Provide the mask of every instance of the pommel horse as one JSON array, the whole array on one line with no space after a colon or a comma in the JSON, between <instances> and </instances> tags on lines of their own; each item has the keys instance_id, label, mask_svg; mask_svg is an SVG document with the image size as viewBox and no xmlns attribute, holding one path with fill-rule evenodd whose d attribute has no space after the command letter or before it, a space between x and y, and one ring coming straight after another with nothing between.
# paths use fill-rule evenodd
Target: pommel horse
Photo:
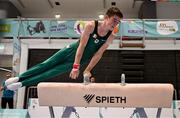
<instances>
[{"instance_id":1,"label":"pommel horse","mask_svg":"<svg viewBox=\"0 0 180 118\"><path fill-rule=\"evenodd\" d=\"M37 87L38 91L38 97L40 106L50 106L50 112L52 113L53 111L52 106L64 106L85 107L128 107L135 108L139 107L146 108L170 108L172 103L173 97L174 88L173 85L169 84L127 84L124 86L118 83L91 83L87 85L86 85L82 83L39 83ZM52 118L55 115L51 115Z\"/></svg>"}]
</instances>

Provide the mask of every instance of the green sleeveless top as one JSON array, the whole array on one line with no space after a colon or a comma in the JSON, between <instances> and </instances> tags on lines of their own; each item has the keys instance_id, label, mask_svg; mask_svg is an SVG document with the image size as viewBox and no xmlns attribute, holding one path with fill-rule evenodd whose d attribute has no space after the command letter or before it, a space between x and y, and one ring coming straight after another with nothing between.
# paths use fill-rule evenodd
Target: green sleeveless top
<instances>
[{"instance_id":1,"label":"green sleeveless top","mask_svg":"<svg viewBox=\"0 0 180 118\"><path fill-rule=\"evenodd\" d=\"M99 21L95 20L95 27L93 32L91 33L85 48L83 54L81 61L81 64L87 61L93 57L93 56L98 50L106 41L110 35L111 35L112 31L109 31L106 35L102 37L103 36L99 36L98 31L98 22ZM74 62L74 60L77 48L78 48L79 44L80 41L77 42L70 45L70 49L72 46L73 50L73 51L75 54L73 54L73 58L74 56L73 60Z\"/></svg>"}]
</instances>

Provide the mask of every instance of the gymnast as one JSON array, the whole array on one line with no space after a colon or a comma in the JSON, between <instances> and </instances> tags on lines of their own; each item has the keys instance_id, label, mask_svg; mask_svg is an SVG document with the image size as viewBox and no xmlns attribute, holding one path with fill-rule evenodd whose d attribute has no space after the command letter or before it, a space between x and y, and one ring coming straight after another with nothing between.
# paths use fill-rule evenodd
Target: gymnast
<instances>
[{"instance_id":1,"label":"gymnast","mask_svg":"<svg viewBox=\"0 0 180 118\"><path fill-rule=\"evenodd\" d=\"M111 43L115 37L115 33L114 35L113 30L120 22L120 21L123 17L123 15L120 10L116 7L112 7L107 10L105 17L103 21L98 21L96 20L87 22L84 31L81 36L80 40L65 47L43 62L39 64L36 65L25 72L16 77L10 78L6 80L4 85L4 89L15 90L24 86L29 86L43 81L66 72L70 72L69 76L70 76L71 79L77 79L79 74L80 66L86 63L87 63L89 59L90 61L88 65L84 71L83 74L90 77L91 76L91 71L101 58L104 52Z\"/></svg>"}]
</instances>

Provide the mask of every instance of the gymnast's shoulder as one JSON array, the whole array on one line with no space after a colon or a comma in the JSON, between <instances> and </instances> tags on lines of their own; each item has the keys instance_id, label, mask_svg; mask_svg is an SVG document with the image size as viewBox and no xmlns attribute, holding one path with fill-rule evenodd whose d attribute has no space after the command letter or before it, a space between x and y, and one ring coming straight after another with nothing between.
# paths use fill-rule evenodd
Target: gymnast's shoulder
<instances>
[{"instance_id":1,"label":"gymnast's shoulder","mask_svg":"<svg viewBox=\"0 0 180 118\"><path fill-rule=\"evenodd\" d=\"M95 25L94 21L87 21L85 26L85 30L91 32L94 30Z\"/></svg>"}]
</instances>

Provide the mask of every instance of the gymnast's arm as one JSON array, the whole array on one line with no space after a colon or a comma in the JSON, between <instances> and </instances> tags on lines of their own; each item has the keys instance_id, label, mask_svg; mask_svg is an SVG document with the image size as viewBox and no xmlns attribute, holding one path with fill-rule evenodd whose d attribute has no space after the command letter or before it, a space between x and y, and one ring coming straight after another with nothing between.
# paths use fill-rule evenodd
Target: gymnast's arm
<instances>
[{"instance_id":1,"label":"gymnast's arm","mask_svg":"<svg viewBox=\"0 0 180 118\"><path fill-rule=\"evenodd\" d=\"M94 22L92 21L91 21L87 23L85 27L85 29L81 36L81 39L79 45L77 49L74 63L77 67L76 71L74 68L73 68L69 76L71 77L69 78L76 79L78 77L79 73L79 67L78 67L80 64L81 59L85 48L89 38L90 34L92 33L95 26Z\"/></svg>"},{"instance_id":2,"label":"gymnast's arm","mask_svg":"<svg viewBox=\"0 0 180 118\"><path fill-rule=\"evenodd\" d=\"M86 68L84 72L85 75L86 73L89 77L92 76L91 73L91 71L97 63L98 63L102 56L105 51L112 42L115 37L114 34L111 34L107 40L102 46L101 48L100 46L100 48L95 54L92 58L90 62Z\"/></svg>"}]
</instances>

